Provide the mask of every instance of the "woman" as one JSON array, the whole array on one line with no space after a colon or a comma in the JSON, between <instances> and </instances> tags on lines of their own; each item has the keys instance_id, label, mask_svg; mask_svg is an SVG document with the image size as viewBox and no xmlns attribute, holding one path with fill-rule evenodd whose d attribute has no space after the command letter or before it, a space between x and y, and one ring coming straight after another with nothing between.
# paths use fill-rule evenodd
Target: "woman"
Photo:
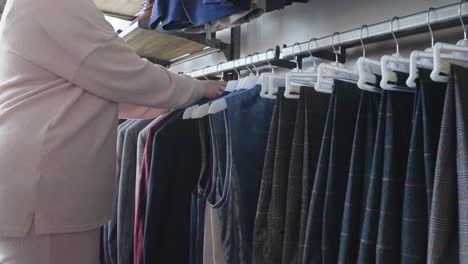
<instances>
[{"instance_id":1,"label":"woman","mask_svg":"<svg viewBox=\"0 0 468 264\"><path fill-rule=\"evenodd\" d=\"M202 97L214 97L221 93L225 86L223 82L200 81L173 74L138 57L113 30L91 0L7 0L0 28L0 260L1 264L42 264L67 263L94 264L99 262L99 227L107 222L111 213L114 181L116 136L118 117L131 118L148 117L153 112L149 107L166 108L176 108L191 104Z\"/></svg>"}]
</instances>

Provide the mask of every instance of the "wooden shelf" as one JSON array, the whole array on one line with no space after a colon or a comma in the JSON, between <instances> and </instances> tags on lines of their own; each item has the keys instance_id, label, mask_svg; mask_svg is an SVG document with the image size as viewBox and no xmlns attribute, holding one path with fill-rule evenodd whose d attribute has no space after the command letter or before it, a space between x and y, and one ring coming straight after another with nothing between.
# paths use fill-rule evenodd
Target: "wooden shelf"
<instances>
[{"instance_id":1,"label":"wooden shelf","mask_svg":"<svg viewBox=\"0 0 468 264\"><path fill-rule=\"evenodd\" d=\"M108 14L126 18L130 19L135 17L139 10L144 0L93 0L99 9Z\"/></svg>"},{"instance_id":2,"label":"wooden shelf","mask_svg":"<svg viewBox=\"0 0 468 264\"><path fill-rule=\"evenodd\" d=\"M205 51L207 49L207 44L204 44L202 40L203 35L192 35L177 33L156 31L144 29L138 26L138 23L135 23L119 35L141 56L161 65L168 65L173 61L185 56L188 56Z\"/></svg>"}]
</instances>

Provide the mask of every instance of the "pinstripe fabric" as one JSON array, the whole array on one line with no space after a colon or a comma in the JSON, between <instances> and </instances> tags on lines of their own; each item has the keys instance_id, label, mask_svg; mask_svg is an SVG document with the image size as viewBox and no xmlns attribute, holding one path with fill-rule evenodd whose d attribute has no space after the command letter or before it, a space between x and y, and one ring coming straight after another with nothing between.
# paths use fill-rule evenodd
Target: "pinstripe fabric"
<instances>
[{"instance_id":1,"label":"pinstripe fabric","mask_svg":"<svg viewBox=\"0 0 468 264\"><path fill-rule=\"evenodd\" d=\"M254 228L253 254L253 264L260 264L265 263L264 259L269 253L268 248L266 245L266 238L268 237L267 222L267 216L270 200L271 202L273 179L274 166L276 145L278 133L279 115L279 109L280 111L279 102L280 98L278 97L274 106L270 127L267 145L266 149L263 173L261 181Z\"/></svg>"},{"instance_id":2,"label":"pinstripe fabric","mask_svg":"<svg viewBox=\"0 0 468 264\"><path fill-rule=\"evenodd\" d=\"M302 264L302 258L304 253L306 232L308 214L311 195L315 178L315 173L317 169L322 139L331 95L322 93L307 89L304 94L306 98L305 105L305 128L304 151L303 160L304 160L302 184L301 210L299 230L299 240L298 259ZM307 95L311 93L311 97Z\"/></svg>"},{"instance_id":3,"label":"pinstripe fabric","mask_svg":"<svg viewBox=\"0 0 468 264\"><path fill-rule=\"evenodd\" d=\"M388 94L387 102L385 140L384 161L381 203L380 214L378 228L377 249L376 253L377 263L386 263L393 264L400 262L401 242L401 222L403 202L404 179L407 166L409 145L411 134L411 130L414 108L414 93L394 92L393 91Z\"/></svg>"},{"instance_id":4,"label":"pinstripe fabric","mask_svg":"<svg viewBox=\"0 0 468 264\"><path fill-rule=\"evenodd\" d=\"M85 232L45 235L32 235L33 232L24 238L0 238L0 263L5 264L100 264L99 252L100 234L100 228L94 230Z\"/></svg>"},{"instance_id":5,"label":"pinstripe fabric","mask_svg":"<svg viewBox=\"0 0 468 264\"><path fill-rule=\"evenodd\" d=\"M425 263L427 255L427 239L434 175L435 159L437 152L443 108L446 90L446 84L433 82L430 78L428 70L420 69L420 76L416 93L414 117L405 183L404 192L401 237L401 264L410 264Z\"/></svg>"},{"instance_id":6,"label":"pinstripe fabric","mask_svg":"<svg viewBox=\"0 0 468 264\"><path fill-rule=\"evenodd\" d=\"M468 127L467 105L468 95L468 69L452 65L452 72L447 89L436 165L433 196L429 230L428 253L427 263L433 264L444 263L468 263L468 151L467 139Z\"/></svg>"},{"instance_id":7,"label":"pinstripe fabric","mask_svg":"<svg viewBox=\"0 0 468 264\"><path fill-rule=\"evenodd\" d=\"M319 160L314 183L309 212L309 218L307 223L306 240L304 254L304 263L336 263L338 258L339 242L344 204L348 172L354 134L354 128L359 104L360 90L353 84L335 80L334 84L334 88L327 118L327 123L323 138Z\"/></svg>"},{"instance_id":8,"label":"pinstripe fabric","mask_svg":"<svg viewBox=\"0 0 468 264\"><path fill-rule=\"evenodd\" d=\"M381 94L363 91L361 94L360 105L355 129L352 154L346 194L345 206L343 216L343 223L341 233L338 263L356 263L359 248L360 230L362 221L364 217L365 203L372 165L372 158L375 140L375 136L377 127L378 110Z\"/></svg>"},{"instance_id":9,"label":"pinstripe fabric","mask_svg":"<svg viewBox=\"0 0 468 264\"><path fill-rule=\"evenodd\" d=\"M304 143L305 121L305 97L304 93L305 89L314 89L312 88L301 88L301 92L297 109L295 126L294 127L294 134L292 142L292 146L290 162L290 167L287 182L285 223L282 258L281 263L297 263L298 261L296 252L298 244L298 228L300 213L301 189L301 182L303 167Z\"/></svg>"},{"instance_id":10,"label":"pinstripe fabric","mask_svg":"<svg viewBox=\"0 0 468 264\"><path fill-rule=\"evenodd\" d=\"M326 181L327 183L325 196L323 217L322 221L323 235L322 245L323 263L328 263L332 264L337 263L338 258L341 229L345 198L347 180L349 172L353 141L361 91L355 84L335 81L334 88L338 92L336 97L333 129L331 137L331 151L327 177Z\"/></svg>"},{"instance_id":11,"label":"pinstripe fabric","mask_svg":"<svg viewBox=\"0 0 468 264\"><path fill-rule=\"evenodd\" d=\"M321 241L322 237L321 226L323 210L324 191L322 189L326 188L326 183L324 181L324 177L317 177L318 174L326 173L327 166L323 165L328 163L329 157L330 134L332 130L333 106L335 103L335 94L331 94L330 101L325 124L317 167L310 200L308 214L306 224L306 229L304 242L303 259L303 263L321 263ZM317 214L321 215L316 217Z\"/></svg>"},{"instance_id":12,"label":"pinstripe fabric","mask_svg":"<svg viewBox=\"0 0 468 264\"><path fill-rule=\"evenodd\" d=\"M288 176L293 139L297 108L298 106L297 100L288 99L284 97L284 87L278 93L278 98L276 102L279 113L278 122L278 129L274 154L274 159L270 178L272 182L268 184L271 193L267 199L265 192L261 192L262 200L268 202L264 211L257 211L256 229L265 229L264 236L255 237L256 249L262 248L262 250L254 252L256 263L281 263L282 255L283 236L285 227L286 200L288 181ZM259 225L263 221L259 221L258 217L263 217L265 225ZM261 190L265 190L263 180ZM268 254L256 254L260 252L268 252ZM263 177L266 177L264 172Z\"/></svg>"},{"instance_id":13,"label":"pinstripe fabric","mask_svg":"<svg viewBox=\"0 0 468 264\"><path fill-rule=\"evenodd\" d=\"M362 222L361 234L359 248L358 259L357 263L362 264L371 264L375 263L375 259L377 236L377 230L380 211L380 202L383 172L385 129L386 122L385 121L387 106L387 97L389 92L383 90L380 102L377 123L377 129L372 160L372 166L369 183L365 206L364 218Z\"/></svg>"},{"instance_id":14,"label":"pinstripe fabric","mask_svg":"<svg viewBox=\"0 0 468 264\"><path fill-rule=\"evenodd\" d=\"M284 237L283 246L282 263L289 264L298 263L302 263L302 251L299 251L299 245L304 243L306 214L308 209L309 201L314 175L308 172L315 171L327 110L330 95L317 92L312 88L308 87L302 87L300 95L299 104L297 110L289 172L288 178ZM301 222L301 215L304 211L305 220Z\"/></svg>"}]
</instances>

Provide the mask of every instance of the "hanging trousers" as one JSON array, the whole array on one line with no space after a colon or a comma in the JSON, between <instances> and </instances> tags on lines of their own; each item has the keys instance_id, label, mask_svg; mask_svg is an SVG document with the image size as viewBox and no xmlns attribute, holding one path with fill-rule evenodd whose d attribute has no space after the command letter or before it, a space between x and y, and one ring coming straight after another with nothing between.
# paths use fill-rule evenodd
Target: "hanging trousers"
<instances>
[{"instance_id":1,"label":"hanging trousers","mask_svg":"<svg viewBox=\"0 0 468 264\"><path fill-rule=\"evenodd\" d=\"M190 255L190 211L192 200L191 192L197 184L201 169L201 151L198 120L182 120L182 112L178 112L175 119L171 120L162 128L156 132L153 142L153 150L150 173L150 179L147 200L144 240L144 263L189 263Z\"/></svg>"},{"instance_id":2,"label":"hanging trousers","mask_svg":"<svg viewBox=\"0 0 468 264\"><path fill-rule=\"evenodd\" d=\"M288 183L288 176L296 116L296 113L298 105L297 100L288 99L283 96L284 90L280 88L277 98L275 107L275 111L278 111L277 120L278 124L270 127L278 131L270 131L268 135L276 135L275 139L270 137L269 141L275 140L275 147L268 146L268 166L270 169L264 171L263 173L259 197L259 204L256 217L254 233L254 250L253 255L256 263L281 263L281 259L285 219L286 205L286 199Z\"/></svg>"},{"instance_id":3,"label":"hanging trousers","mask_svg":"<svg viewBox=\"0 0 468 264\"><path fill-rule=\"evenodd\" d=\"M429 230L427 262L431 264L458 263L468 263L468 140L468 108L468 69L452 65L451 74L447 88L436 164L433 195Z\"/></svg>"},{"instance_id":4,"label":"hanging trousers","mask_svg":"<svg viewBox=\"0 0 468 264\"><path fill-rule=\"evenodd\" d=\"M289 172L288 177L286 207L284 235L283 244L282 263L287 264L302 263L302 253L300 245L304 245L305 233L305 228L310 197L314 176L311 172L315 172L316 168L322 135L326 117L329 99L329 94L316 92L313 87L301 87L299 103L297 110Z\"/></svg>"},{"instance_id":5,"label":"hanging trousers","mask_svg":"<svg viewBox=\"0 0 468 264\"><path fill-rule=\"evenodd\" d=\"M411 135L411 131L414 109L414 94L405 92L391 92L387 98L387 108L384 157L384 166L382 182L382 190L380 214L379 218L376 257L376 263L386 263L393 264L400 262L401 242L401 223L403 203L404 180L407 167L409 146ZM403 234L405 238L409 234Z\"/></svg>"},{"instance_id":6,"label":"hanging trousers","mask_svg":"<svg viewBox=\"0 0 468 264\"><path fill-rule=\"evenodd\" d=\"M383 90L379 106L379 112L377 120L377 127L373 153L371 173L369 183L367 190L367 197L364 197L365 201L365 205L364 218L361 224L361 232L359 244L358 259L357 263L364 264L371 263L375 263L375 257L377 234L377 230L379 215L382 178L385 131L385 125L387 98L388 92Z\"/></svg>"},{"instance_id":7,"label":"hanging trousers","mask_svg":"<svg viewBox=\"0 0 468 264\"><path fill-rule=\"evenodd\" d=\"M219 202L222 202L222 195L224 192L225 181L227 174L227 158L226 121L224 112L220 112L209 116L212 148L211 152L213 158L211 172L211 182L205 191L206 199L205 217L204 219L203 264L226 264L222 239L222 235L219 206Z\"/></svg>"},{"instance_id":8,"label":"hanging trousers","mask_svg":"<svg viewBox=\"0 0 468 264\"><path fill-rule=\"evenodd\" d=\"M396 263L400 262L401 236L401 221L403 202L404 176L406 171L413 112L414 94L404 92L384 91L381 100L374 153L371 177L368 190L358 258L358 263Z\"/></svg>"},{"instance_id":9,"label":"hanging trousers","mask_svg":"<svg viewBox=\"0 0 468 264\"><path fill-rule=\"evenodd\" d=\"M432 193L436 158L440 132L443 108L446 90L446 84L434 82L430 79L430 70L419 69L420 77L417 83L416 91L415 108L411 139L406 176L404 187L404 198L402 222L401 237L401 264L422 264L426 263L427 251L427 237L429 226L429 219L432 200Z\"/></svg>"},{"instance_id":10,"label":"hanging trousers","mask_svg":"<svg viewBox=\"0 0 468 264\"><path fill-rule=\"evenodd\" d=\"M222 238L226 263L233 264L252 264L252 254L256 211L262 177L263 165L267 144L268 134L274 103L270 100L259 97L261 87L257 86L251 89L239 92L230 97L226 97L227 108L225 112L227 157L227 173L223 192L221 198L217 203L222 232Z\"/></svg>"},{"instance_id":11,"label":"hanging trousers","mask_svg":"<svg viewBox=\"0 0 468 264\"><path fill-rule=\"evenodd\" d=\"M33 234L32 232L25 237L19 238L0 238L0 263L3 264L90 264L100 264L100 229L96 229L91 231L72 233L37 235Z\"/></svg>"},{"instance_id":12,"label":"hanging trousers","mask_svg":"<svg viewBox=\"0 0 468 264\"><path fill-rule=\"evenodd\" d=\"M203 248L204 240L205 214L207 197L211 190L212 163L213 157L211 153L210 130L209 119L206 117L199 120L199 130L201 146L201 157L202 165L199 179L197 184L192 193L191 218L190 225L190 264L203 264Z\"/></svg>"},{"instance_id":13,"label":"hanging trousers","mask_svg":"<svg viewBox=\"0 0 468 264\"><path fill-rule=\"evenodd\" d=\"M342 218L344 206L346 187L354 133L354 128L358 110L361 91L353 84L336 80L334 84L334 88L329 107L321 148L310 204L309 215L307 223L304 257L304 263L328 263L333 264L337 262Z\"/></svg>"},{"instance_id":14,"label":"hanging trousers","mask_svg":"<svg viewBox=\"0 0 468 264\"><path fill-rule=\"evenodd\" d=\"M381 95L378 93L363 91L361 95L359 110L355 130L350 168L347 185L345 205L343 216L343 222L341 231L339 257L339 263L356 263L359 247L361 224L364 217L364 206L367 195L367 189L370 179L370 175L372 167L372 158L375 141L375 136L377 127L378 109Z\"/></svg>"},{"instance_id":15,"label":"hanging trousers","mask_svg":"<svg viewBox=\"0 0 468 264\"><path fill-rule=\"evenodd\" d=\"M272 115L267 144L266 149L263 173L261 183L256 213L254 228L253 253L252 254L253 258L252 262L255 264L263 263L269 255L267 244L268 231L267 228L267 219L268 209L271 198L275 156L277 137L278 133L279 121L280 106L279 102L281 97L277 97L274 107Z\"/></svg>"}]
</instances>

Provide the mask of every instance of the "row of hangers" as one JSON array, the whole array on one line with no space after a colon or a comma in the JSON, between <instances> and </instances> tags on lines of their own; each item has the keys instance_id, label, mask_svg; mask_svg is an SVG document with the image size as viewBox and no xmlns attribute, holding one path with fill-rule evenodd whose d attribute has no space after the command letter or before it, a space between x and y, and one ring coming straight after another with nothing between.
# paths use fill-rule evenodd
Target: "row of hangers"
<instances>
[{"instance_id":1,"label":"row of hangers","mask_svg":"<svg viewBox=\"0 0 468 264\"><path fill-rule=\"evenodd\" d=\"M362 50L362 55L351 69L346 68L339 60L339 56L334 41L335 37L339 35L338 31L331 36L331 44L336 60L331 63L322 63L317 66L315 60L311 71L303 71L298 67L287 73L276 73L271 63L266 60L272 71L259 74L258 68L252 63L255 73L245 62L249 75L241 79L229 81L225 91L234 93L239 90L251 89L260 85L261 89L260 96L264 98L275 99L280 87L285 87L284 97L292 99L299 99L299 87L310 87L319 92L332 93L335 79L356 84L362 90L379 93L383 90L411 92L415 92L416 82L421 68L431 70L431 79L436 82L448 82L451 64L455 64L468 67L468 43L467 32L462 15L462 6L465 0L461 0L458 9L458 14L464 34L464 38L455 44L445 43L435 43L430 18L431 12L436 9L430 8L427 12L427 23L431 38L431 46L423 51L413 51L408 59L400 54L399 43L394 31L394 23L400 19L395 16L391 21L390 30L396 45L396 52L392 55L385 55L378 61L366 57L365 44L363 40L363 33L368 25L362 25L360 39ZM196 119L225 110L228 106L224 97L212 102L201 105L195 105L185 110L183 118L188 119L192 118ZM313 38L308 43L308 53L312 57L310 46L313 40L318 47L317 39ZM301 46L296 42L293 46L293 54L297 59L295 48ZM404 81L398 79L402 74L409 77ZM246 56L245 61L249 58L251 63L253 57L258 54ZM378 76L381 76L381 81L377 84ZM239 76L238 70L234 69Z\"/></svg>"}]
</instances>

